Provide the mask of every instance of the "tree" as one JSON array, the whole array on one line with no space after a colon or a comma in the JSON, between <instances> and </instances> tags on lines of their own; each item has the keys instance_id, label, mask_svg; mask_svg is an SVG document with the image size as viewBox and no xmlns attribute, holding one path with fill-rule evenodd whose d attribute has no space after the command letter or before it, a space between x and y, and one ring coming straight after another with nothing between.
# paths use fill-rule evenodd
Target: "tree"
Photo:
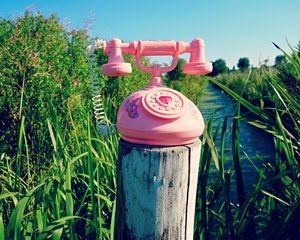
<instances>
[{"instance_id":1,"label":"tree","mask_svg":"<svg viewBox=\"0 0 300 240\"><path fill-rule=\"evenodd\" d=\"M213 71L208 75L211 76L216 76L220 74L228 72L228 66L227 68L225 60L221 59L218 59L213 62L212 63L213 67Z\"/></svg>"},{"instance_id":2,"label":"tree","mask_svg":"<svg viewBox=\"0 0 300 240\"><path fill-rule=\"evenodd\" d=\"M277 55L275 58L275 66L278 66L287 62L287 60L285 56L283 55Z\"/></svg>"},{"instance_id":3,"label":"tree","mask_svg":"<svg viewBox=\"0 0 300 240\"><path fill-rule=\"evenodd\" d=\"M240 70L243 71L249 68L250 64L249 59L247 57L243 57L239 59L237 65Z\"/></svg>"}]
</instances>

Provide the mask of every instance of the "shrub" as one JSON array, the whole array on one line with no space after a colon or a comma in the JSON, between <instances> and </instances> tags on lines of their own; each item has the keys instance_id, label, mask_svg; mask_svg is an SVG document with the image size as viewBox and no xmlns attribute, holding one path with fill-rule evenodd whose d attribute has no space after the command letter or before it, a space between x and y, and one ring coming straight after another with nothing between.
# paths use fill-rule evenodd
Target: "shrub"
<instances>
[{"instance_id":1,"label":"shrub","mask_svg":"<svg viewBox=\"0 0 300 240\"><path fill-rule=\"evenodd\" d=\"M0 125L0 140L2 143L0 147L0 152L7 152L13 155L16 151L17 137L17 127L22 115L25 116L25 130L28 135L28 143L31 153L38 158L48 153L48 147L51 139L47 133L46 119L50 116L49 105L55 106L58 117L64 127L67 127L67 106L69 102L77 102L71 99L85 98L88 94L88 64L86 56L86 46L87 38L84 30L77 30L73 29L69 33L60 22L57 16L53 14L47 18L40 13L36 14L27 11L24 15L14 20L6 19L1 19L0 26L0 114L1 118ZM72 108L76 108L76 104L72 104Z\"/></svg>"},{"instance_id":2,"label":"shrub","mask_svg":"<svg viewBox=\"0 0 300 240\"><path fill-rule=\"evenodd\" d=\"M293 95L298 101L300 98L300 79L296 71L294 66L290 63L281 63L281 64L277 66L277 67L279 71L277 76L280 81L284 84L289 92L293 94Z\"/></svg>"}]
</instances>

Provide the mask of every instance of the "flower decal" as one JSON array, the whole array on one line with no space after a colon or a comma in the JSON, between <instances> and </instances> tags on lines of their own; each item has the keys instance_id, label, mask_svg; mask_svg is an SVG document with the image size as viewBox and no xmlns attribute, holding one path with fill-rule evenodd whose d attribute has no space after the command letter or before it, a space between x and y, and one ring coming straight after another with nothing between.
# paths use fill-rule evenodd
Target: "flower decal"
<instances>
[{"instance_id":1,"label":"flower decal","mask_svg":"<svg viewBox=\"0 0 300 240\"><path fill-rule=\"evenodd\" d=\"M128 99L126 102L125 109L126 107L126 112L127 112L130 118L137 118L139 115L137 111L138 108L137 103L137 99Z\"/></svg>"}]
</instances>

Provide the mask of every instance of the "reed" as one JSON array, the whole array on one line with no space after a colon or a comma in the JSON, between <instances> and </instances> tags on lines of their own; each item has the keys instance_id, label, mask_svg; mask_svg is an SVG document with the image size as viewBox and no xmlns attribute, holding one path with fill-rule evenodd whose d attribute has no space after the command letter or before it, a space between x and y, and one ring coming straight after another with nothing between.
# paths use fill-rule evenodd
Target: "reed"
<instances>
[{"instance_id":1,"label":"reed","mask_svg":"<svg viewBox=\"0 0 300 240\"><path fill-rule=\"evenodd\" d=\"M61 126L56 117L57 115L54 109L50 117L47 121L49 134L52 144L52 152L49 158L53 162L41 163L39 172L35 172L30 164L31 155L26 146L26 134L23 127L26 118L22 117L19 130L18 154L14 158L2 153L0 167L1 174L0 183L1 187L0 202L1 207L0 218L0 239L44 239L50 237L57 239L84 239L88 238L99 239L113 239L112 230L114 226L115 198L115 163L117 156L117 149L118 135L111 135L105 140L99 135L89 120L89 114L85 113L86 119L79 125L73 122L71 131Z\"/></svg>"},{"instance_id":2,"label":"reed","mask_svg":"<svg viewBox=\"0 0 300 240\"><path fill-rule=\"evenodd\" d=\"M277 98L274 108L264 109L243 98L242 94L235 92L215 79L211 79L212 83L216 85L236 100L237 104L230 131L226 132L225 126L228 119L224 119L221 135L221 143L219 151L215 149L215 140L211 135L211 128L207 127L202 141L210 144L204 144L201 159L203 165L208 162L215 163L209 167L217 174L209 182L205 176L199 178L199 187L197 207L197 214L196 239L297 239L300 229L297 223L300 216L299 202L300 198L299 189L300 172L299 163L300 159L299 148L299 133L300 104L277 80L272 73L268 77L268 84L273 91L273 95ZM243 184L243 178L241 164L242 155L253 165L253 161L240 149L239 134L239 121L244 121L265 131L273 137L275 149L275 157L271 161L263 162L257 167L254 163L253 170L257 173L256 178L250 190L246 191ZM225 140L224 135L231 135L233 156L226 156L227 161L232 161L232 166L228 169L223 169L224 153ZM237 199L233 199L229 192L232 187L231 180L235 176ZM296 68L300 65L299 58L291 56L292 60L297 62ZM207 173L200 167L200 174ZM243 112L239 111L242 104ZM207 154L209 152L215 154Z\"/></svg>"}]
</instances>

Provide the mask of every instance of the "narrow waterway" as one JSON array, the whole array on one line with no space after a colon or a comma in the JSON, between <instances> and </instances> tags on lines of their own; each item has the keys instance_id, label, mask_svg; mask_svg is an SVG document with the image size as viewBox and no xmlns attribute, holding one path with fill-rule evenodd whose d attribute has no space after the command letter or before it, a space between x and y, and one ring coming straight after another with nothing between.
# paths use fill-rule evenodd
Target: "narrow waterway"
<instances>
[{"instance_id":1,"label":"narrow waterway","mask_svg":"<svg viewBox=\"0 0 300 240\"><path fill-rule=\"evenodd\" d=\"M242 121L241 120L240 129L240 139L241 149L247 154L241 153L242 158L241 163L245 185L248 191L256 177L256 172L246 155L259 167L263 162L271 159L274 155L274 145L271 136L261 130ZM215 113L214 118L215 120L213 126L214 131L219 123L221 123L220 130L221 131L224 118L228 116L226 147L226 155L225 170L233 166L231 143L232 145L230 127L231 127L232 119L235 109L235 102L231 98L231 97L225 94L219 89L215 88L212 84L208 84L205 94L201 99L199 105L200 110L205 120L206 124L211 118L213 113ZM220 133L216 143L217 148L220 149ZM234 184L235 180L233 177L232 181Z\"/></svg>"}]
</instances>

